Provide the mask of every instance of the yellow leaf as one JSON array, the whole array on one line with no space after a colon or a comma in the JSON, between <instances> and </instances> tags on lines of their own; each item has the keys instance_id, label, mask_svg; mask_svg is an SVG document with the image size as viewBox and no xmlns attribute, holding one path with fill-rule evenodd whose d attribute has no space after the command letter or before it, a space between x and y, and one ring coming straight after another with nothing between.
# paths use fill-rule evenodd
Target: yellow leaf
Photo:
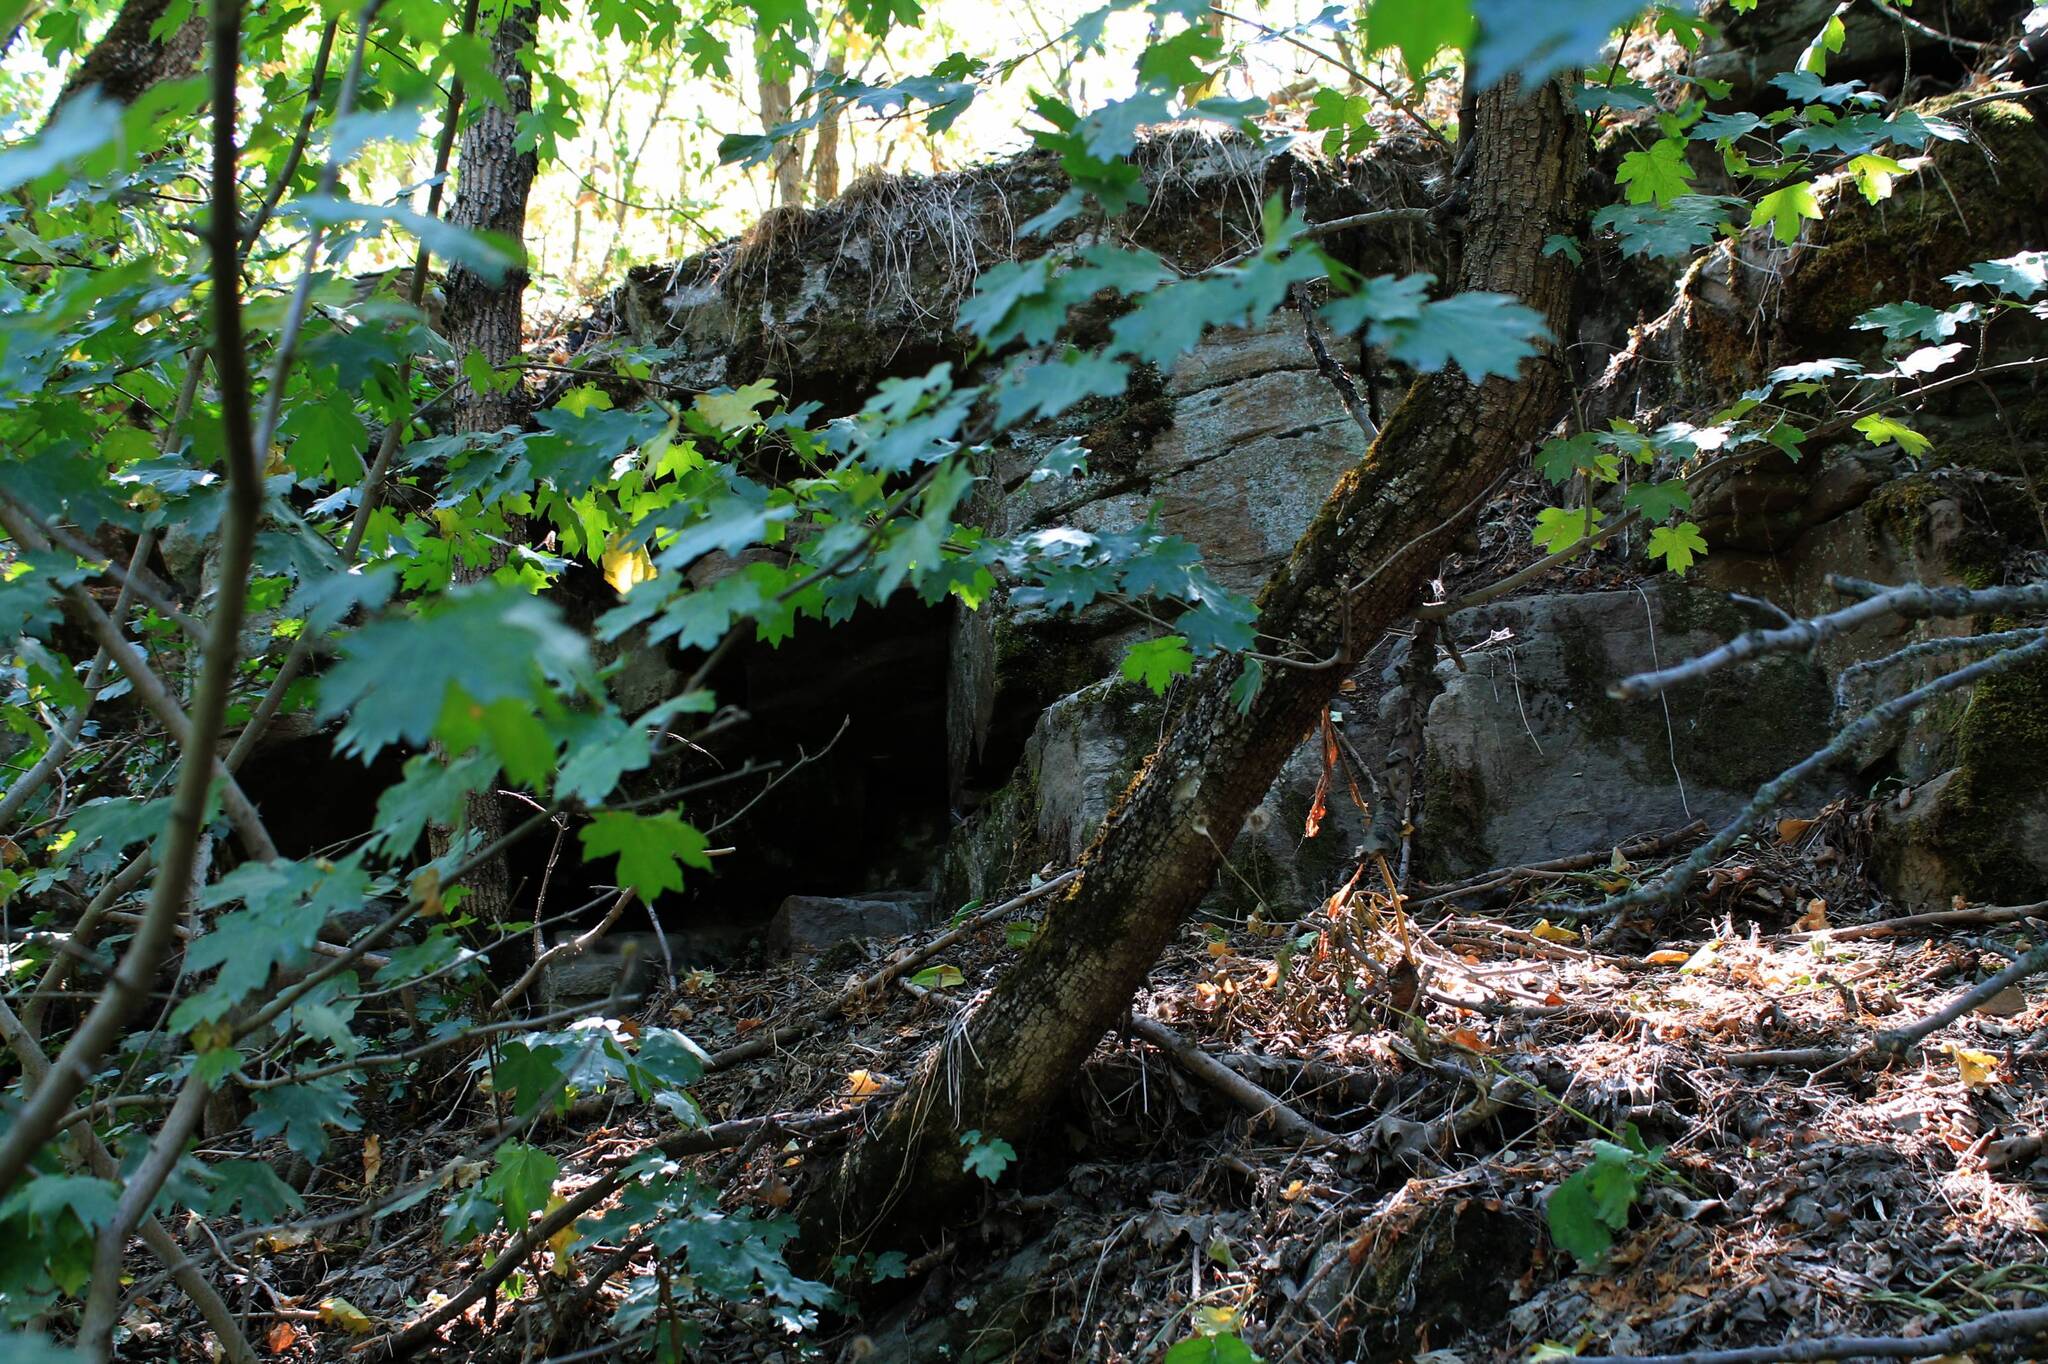
<instances>
[{"instance_id":1,"label":"yellow leaf","mask_svg":"<svg viewBox=\"0 0 2048 1364\"><path fill-rule=\"evenodd\" d=\"M637 545L621 549L615 544L604 549L601 560L604 577L614 590L623 596L639 583L651 580L656 576L656 570L644 546Z\"/></svg>"},{"instance_id":2,"label":"yellow leaf","mask_svg":"<svg viewBox=\"0 0 2048 1364\"><path fill-rule=\"evenodd\" d=\"M1795 818L1789 817L1779 820L1777 827L1778 839L1781 845L1788 845L1795 842L1817 823L1815 819Z\"/></svg>"},{"instance_id":3,"label":"yellow leaf","mask_svg":"<svg viewBox=\"0 0 2048 1364\"><path fill-rule=\"evenodd\" d=\"M1683 965L1691 960L1692 954L1684 950L1664 949L1649 953L1645 959L1646 964L1655 965Z\"/></svg>"},{"instance_id":4,"label":"yellow leaf","mask_svg":"<svg viewBox=\"0 0 2048 1364\"><path fill-rule=\"evenodd\" d=\"M1956 1063L1962 1080L1968 1089L1985 1088L1996 1082L1998 1075L1998 1059L1989 1053L1961 1048L1952 1045L1946 1048Z\"/></svg>"},{"instance_id":5,"label":"yellow leaf","mask_svg":"<svg viewBox=\"0 0 2048 1364\"><path fill-rule=\"evenodd\" d=\"M1300 1199L1307 1190L1304 1181L1297 1179L1290 1182L1283 1190L1281 1195L1284 1201L1292 1202Z\"/></svg>"},{"instance_id":6,"label":"yellow leaf","mask_svg":"<svg viewBox=\"0 0 2048 1364\"><path fill-rule=\"evenodd\" d=\"M578 1237L575 1221L572 1220L550 1236L547 1243L552 1257L551 1270L559 1277L567 1277L573 1272L573 1257L570 1251ZM546 1215L552 1215L565 1205L566 1201L560 1194L552 1194L548 1200L545 1211Z\"/></svg>"},{"instance_id":7,"label":"yellow leaf","mask_svg":"<svg viewBox=\"0 0 2048 1364\"><path fill-rule=\"evenodd\" d=\"M319 1306L319 1319L324 1323L339 1326L351 1334L369 1334L375 1327L370 1317L343 1297L333 1296L322 1301Z\"/></svg>"},{"instance_id":8,"label":"yellow leaf","mask_svg":"<svg viewBox=\"0 0 2048 1364\"><path fill-rule=\"evenodd\" d=\"M1228 942L1218 941L1211 941L1206 944L1206 950L1211 957L1222 958L1231 955L1232 949Z\"/></svg>"},{"instance_id":9,"label":"yellow leaf","mask_svg":"<svg viewBox=\"0 0 2048 1364\"><path fill-rule=\"evenodd\" d=\"M1574 944L1578 942L1580 937L1578 931L1568 927L1552 924L1544 918L1531 931L1532 935L1543 940L1557 943Z\"/></svg>"},{"instance_id":10,"label":"yellow leaf","mask_svg":"<svg viewBox=\"0 0 2048 1364\"><path fill-rule=\"evenodd\" d=\"M752 426L757 420L756 408L775 399L778 393L771 381L762 378L731 392L699 394L694 401L694 408L705 421L721 432L731 432Z\"/></svg>"},{"instance_id":11,"label":"yellow leaf","mask_svg":"<svg viewBox=\"0 0 2048 1364\"><path fill-rule=\"evenodd\" d=\"M381 1170L381 1141L377 1135L371 1134L365 1138L363 1150L364 1183L366 1187L375 1185Z\"/></svg>"},{"instance_id":12,"label":"yellow leaf","mask_svg":"<svg viewBox=\"0 0 2048 1364\"><path fill-rule=\"evenodd\" d=\"M1695 973L1706 969L1714 960L1721 945L1721 940L1717 938L1708 941L1691 956L1681 968L1681 973Z\"/></svg>"},{"instance_id":13,"label":"yellow leaf","mask_svg":"<svg viewBox=\"0 0 2048 1364\"><path fill-rule=\"evenodd\" d=\"M1830 926L1826 913L1827 905L1825 899L1815 898L1808 902L1805 911L1794 925L1795 931L1804 932L1818 932L1827 930Z\"/></svg>"},{"instance_id":14,"label":"yellow leaf","mask_svg":"<svg viewBox=\"0 0 2048 1364\"><path fill-rule=\"evenodd\" d=\"M445 912L439 872L437 868L429 867L419 872L411 881L411 896L421 905L420 914L431 917Z\"/></svg>"},{"instance_id":15,"label":"yellow leaf","mask_svg":"<svg viewBox=\"0 0 2048 1364\"><path fill-rule=\"evenodd\" d=\"M1236 1332L1241 1318L1237 1308L1225 1306L1205 1306L1196 1310L1195 1325L1200 1334L1210 1336Z\"/></svg>"},{"instance_id":16,"label":"yellow leaf","mask_svg":"<svg viewBox=\"0 0 2048 1364\"><path fill-rule=\"evenodd\" d=\"M849 1093L855 1097L866 1097L879 1092L883 1087L881 1081L868 1069L858 1069L849 1073L848 1078Z\"/></svg>"},{"instance_id":17,"label":"yellow leaf","mask_svg":"<svg viewBox=\"0 0 2048 1364\"><path fill-rule=\"evenodd\" d=\"M280 1320L274 1325L266 1338L271 1354L281 1354L289 1352L299 1340L299 1331L290 1321Z\"/></svg>"}]
</instances>

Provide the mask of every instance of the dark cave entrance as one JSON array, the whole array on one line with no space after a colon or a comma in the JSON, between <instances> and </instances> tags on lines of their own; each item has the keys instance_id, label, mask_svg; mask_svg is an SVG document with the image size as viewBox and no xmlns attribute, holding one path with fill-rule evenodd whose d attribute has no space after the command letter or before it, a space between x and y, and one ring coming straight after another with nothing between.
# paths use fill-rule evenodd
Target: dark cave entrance
<instances>
[{"instance_id":1,"label":"dark cave entrance","mask_svg":"<svg viewBox=\"0 0 2048 1364\"><path fill-rule=\"evenodd\" d=\"M677 918L741 925L763 923L789 894L844 895L867 891L920 888L928 883L950 826L945 715L951 605L928 606L906 592L880 608L864 608L839 626L803 620L778 647L750 641L723 665L711 683L722 703L743 709L748 720L706 743L714 762L696 764L697 771L737 770L748 761L780 763L776 770L713 789L686 806L687 817L706 830L729 819L712 841L735 851L715 860L715 871L686 890Z\"/></svg>"}]
</instances>

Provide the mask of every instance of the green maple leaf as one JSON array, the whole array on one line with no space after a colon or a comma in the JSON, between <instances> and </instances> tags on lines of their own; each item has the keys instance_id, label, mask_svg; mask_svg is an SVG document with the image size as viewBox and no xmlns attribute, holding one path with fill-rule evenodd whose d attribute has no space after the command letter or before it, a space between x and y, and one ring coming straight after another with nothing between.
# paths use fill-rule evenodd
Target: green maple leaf
<instances>
[{"instance_id":1,"label":"green maple leaf","mask_svg":"<svg viewBox=\"0 0 2048 1364\"><path fill-rule=\"evenodd\" d=\"M594 805L608 796L625 773L644 769L652 759L651 740L642 724L629 725L614 715L596 715L573 734L555 779L556 795Z\"/></svg>"},{"instance_id":2,"label":"green maple leaf","mask_svg":"<svg viewBox=\"0 0 2048 1364\"><path fill-rule=\"evenodd\" d=\"M1893 158L1873 153L1866 153L1852 157L1846 168L1853 176L1867 201L1874 204L1890 196L1894 179L1909 173L1908 168Z\"/></svg>"},{"instance_id":3,"label":"green maple leaf","mask_svg":"<svg viewBox=\"0 0 2048 1364\"><path fill-rule=\"evenodd\" d=\"M566 1054L561 1047L550 1045L529 1046L522 1042L514 1041L504 1044L491 1068L491 1079L494 1092L513 1096L517 1110L522 1116L532 1113L551 1101L556 1101L558 1108L566 1106Z\"/></svg>"},{"instance_id":4,"label":"green maple leaf","mask_svg":"<svg viewBox=\"0 0 2048 1364\"><path fill-rule=\"evenodd\" d=\"M1967 269L1944 277L1944 281L1958 288L1987 285L2001 293L2029 301L2036 294L2048 289L2048 250L2027 250L2005 258L1974 264Z\"/></svg>"},{"instance_id":5,"label":"green maple leaf","mask_svg":"<svg viewBox=\"0 0 2048 1364\"><path fill-rule=\"evenodd\" d=\"M1365 43L1369 57L1391 48L1398 50L1410 79L1421 82L1437 54L1447 49L1462 50L1473 37L1473 18L1469 5L1438 0L1373 0L1365 18Z\"/></svg>"},{"instance_id":6,"label":"green maple leaf","mask_svg":"<svg viewBox=\"0 0 2048 1364\"><path fill-rule=\"evenodd\" d=\"M503 1212L507 1226L516 1230L524 1226L532 1214L544 1207L560 1172L559 1163L545 1149L518 1142L507 1142L497 1153L493 1170L484 1183L485 1190L499 1205Z\"/></svg>"},{"instance_id":7,"label":"green maple leaf","mask_svg":"<svg viewBox=\"0 0 2048 1364\"><path fill-rule=\"evenodd\" d=\"M697 395L693 405L695 412L719 433L730 433L750 429L759 421L758 409L774 401L778 396L773 381L760 378L735 390L723 390Z\"/></svg>"},{"instance_id":8,"label":"green maple leaf","mask_svg":"<svg viewBox=\"0 0 2048 1364\"><path fill-rule=\"evenodd\" d=\"M260 1140L282 1133L289 1148L310 1161L317 1161L327 1149L326 1127L333 1126L349 1132L361 1129L364 1121L355 1110L354 1100L335 1079L261 1090L257 1093L256 1108L248 1122L250 1133Z\"/></svg>"},{"instance_id":9,"label":"green maple leaf","mask_svg":"<svg viewBox=\"0 0 2048 1364\"><path fill-rule=\"evenodd\" d=\"M1854 422L1854 428L1874 447L1896 442L1909 456L1917 458L1931 450L1932 442L1926 437L1901 423L1880 414L1873 414Z\"/></svg>"},{"instance_id":10,"label":"green maple leaf","mask_svg":"<svg viewBox=\"0 0 2048 1364\"><path fill-rule=\"evenodd\" d=\"M706 836L671 811L650 815L608 810L598 814L580 833L586 861L609 855L617 855L619 883L636 891L644 902L651 904L665 891L678 891L683 887L682 864L709 871Z\"/></svg>"},{"instance_id":11,"label":"green maple leaf","mask_svg":"<svg viewBox=\"0 0 2048 1364\"><path fill-rule=\"evenodd\" d=\"M963 1157L963 1166L966 1171L994 1183L1016 1158L1015 1149L1006 1141L1000 1138L984 1138L980 1130L971 1130L961 1135L960 1142L969 1149Z\"/></svg>"},{"instance_id":12,"label":"green maple leaf","mask_svg":"<svg viewBox=\"0 0 2048 1364\"><path fill-rule=\"evenodd\" d=\"M1141 681L1156 694L1163 694L1174 677L1187 674L1192 668L1192 657L1185 638L1179 635L1168 635L1163 637L1139 642L1131 646L1122 662L1121 675L1127 681Z\"/></svg>"},{"instance_id":13,"label":"green maple leaf","mask_svg":"<svg viewBox=\"0 0 2048 1364\"><path fill-rule=\"evenodd\" d=\"M107 1181L88 1176L51 1174L36 1177L0 1206L0 1217L25 1212L46 1222L68 1211L85 1229L94 1230L111 1221L117 1209L115 1187Z\"/></svg>"},{"instance_id":14,"label":"green maple leaf","mask_svg":"<svg viewBox=\"0 0 2048 1364\"><path fill-rule=\"evenodd\" d=\"M1428 373L1455 362L1474 383L1491 374L1514 378L1521 361L1537 353L1537 344L1550 335L1539 313L1506 295L1481 291L1466 291L1426 305L1418 318L1380 324L1373 332L1393 358Z\"/></svg>"},{"instance_id":15,"label":"green maple leaf","mask_svg":"<svg viewBox=\"0 0 2048 1364\"><path fill-rule=\"evenodd\" d=\"M1532 534L1532 542L1547 553L1557 553L1570 548L1598 530L1605 514L1596 508L1572 509L1553 507L1540 510Z\"/></svg>"},{"instance_id":16,"label":"green maple leaf","mask_svg":"<svg viewBox=\"0 0 2048 1364\"><path fill-rule=\"evenodd\" d=\"M1641 511L1645 519L1653 523L1662 521L1675 511L1689 510L1691 503L1690 493L1682 480L1672 480L1661 483L1636 485L1624 496L1624 508Z\"/></svg>"},{"instance_id":17,"label":"green maple leaf","mask_svg":"<svg viewBox=\"0 0 2048 1364\"><path fill-rule=\"evenodd\" d=\"M390 615L355 630L342 646L340 659L320 681L318 719L346 718L337 747L368 759L400 739L424 746L441 714L452 685L482 706L504 697L534 698L547 692L547 684L590 685L588 647L582 636L562 623L559 609L522 589L493 583L449 592L438 605L418 615Z\"/></svg>"},{"instance_id":18,"label":"green maple leaf","mask_svg":"<svg viewBox=\"0 0 2048 1364\"><path fill-rule=\"evenodd\" d=\"M1650 533L1647 552L1652 559L1663 558L1671 571L1682 573L1692 565L1696 556L1707 553L1707 545L1696 524L1688 521L1669 527L1658 527Z\"/></svg>"},{"instance_id":19,"label":"green maple leaf","mask_svg":"<svg viewBox=\"0 0 2048 1364\"><path fill-rule=\"evenodd\" d=\"M996 391L997 421L1009 426L1034 416L1054 417L1087 398L1116 396L1124 391L1130 375L1127 366L1117 361L1076 351L1057 361L1027 366L1010 372L1006 383Z\"/></svg>"},{"instance_id":20,"label":"green maple leaf","mask_svg":"<svg viewBox=\"0 0 2048 1364\"><path fill-rule=\"evenodd\" d=\"M1761 198L1752 211L1750 227L1768 226L1776 240L1782 244L1789 245L1796 241L1802 228L1802 219L1818 220L1822 215L1812 182L1798 182L1775 190Z\"/></svg>"},{"instance_id":21,"label":"green maple leaf","mask_svg":"<svg viewBox=\"0 0 2048 1364\"><path fill-rule=\"evenodd\" d=\"M258 1224L277 1220L287 1213L303 1209L303 1199L297 1191L280 1179L268 1162L249 1159L220 1160L207 1168L214 1182L205 1211L216 1217L232 1214L238 1207L245 1222Z\"/></svg>"},{"instance_id":22,"label":"green maple leaf","mask_svg":"<svg viewBox=\"0 0 2048 1364\"><path fill-rule=\"evenodd\" d=\"M1647 151L1633 151L1624 156L1615 176L1617 183L1627 186L1626 197L1631 204L1653 202L1662 207L1691 192L1692 186L1689 168L1685 160L1685 142L1677 138L1665 138L1652 145Z\"/></svg>"},{"instance_id":23,"label":"green maple leaf","mask_svg":"<svg viewBox=\"0 0 2048 1364\"><path fill-rule=\"evenodd\" d=\"M1548 482L1562 485L1583 470L1590 468L1595 454L1595 437L1590 432L1579 432L1569 437L1548 439L1540 448L1535 458L1536 466Z\"/></svg>"}]
</instances>

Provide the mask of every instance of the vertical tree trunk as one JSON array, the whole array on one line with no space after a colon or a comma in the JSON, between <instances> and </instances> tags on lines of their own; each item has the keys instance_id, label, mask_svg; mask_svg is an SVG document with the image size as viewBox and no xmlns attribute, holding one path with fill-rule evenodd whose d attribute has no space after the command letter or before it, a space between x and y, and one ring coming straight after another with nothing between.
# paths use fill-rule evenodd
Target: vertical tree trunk
<instances>
[{"instance_id":1,"label":"vertical tree trunk","mask_svg":"<svg viewBox=\"0 0 2048 1364\"><path fill-rule=\"evenodd\" d=\"M773 159L774 187L772 207L798 206L802 203L803 180L803 138L799 135L790 138L777 147ZM758 78L763 132L769 132L789 119L792 107L791 79L787 74L774 77L763 74Z\"/></svg>"},{"instance_id":2,"label":"vertical tree trunk","mask_svg":"<svg viewBox=\"0 0 2048 1364\"><path fill-rule=\"evenodd\" d=\"M998 985L928 1058L907 1090L802 1211L804 1257L890 1244L899 1229L939 1227L971 1191L959 1135L970 1130L1019 1142L1061 1104L1080 1067L1210 884L1225 850L1362 650L1413 607L1445 543L1458 532L1474 502L1556 420L1567 390L1566 360L1555 350L1529 361L1521 378L1471 383L1452 370L1414 384L1361 464L1345 475L1258 599L1259 629L1305 657L1336 657L1338 665L1320 669L1271 668L1251 705L1241 712L1228 698L1243 661L1219 657L1198 670L1170 730L1081 858L1081 876L1050 909L1040 934ZM1542 314L1555 336L1569 336L1572 268L1562 255L1542 255L1547 235L1578 230L1585 133L1562 83L1529 92L1500 86L1478 100L1468 216L1458 288L1511 292Z\"/></svg>"},{"instance_id":3,"label":"vertical tree trunk","mask_svg":"<svg viewBox=\"0 0 2048 1364\"><path fill-rule=\"evenodd\" d=\"M102 95L123 105L133 103L142 93L161 80L189 75L195 68L206 34L205 5L196 5L177 29L160 41L151 38L151 30L170 7L171 0L126 0L108 30L66 80L52 109L52 114L86 88L97 87Z\"/></svg>"},{"instance_id":4,"label":"vertical tree trunk","mask_svg":"<svg viewBox=\"0 0 2048 1364\"><path fill-rule=\"evenodd\" d=\"M841 170L839 154L841 133L841 112L835 108L818 125L811 169L812 201L820 205L838 196L841 185ZM848 57L846 36L842 33L829 39L830 44L824 70L829 77L844 76Z\"/></svg>"},{"instance_id":5,"label":"vertical tree trunk","mask_svg":"<svg viewBox=\"0 0 2048 1364\"><path fill-rule=\"evenodd\" d=\"M507 106L480 105L462 136L457 164L458 186L448 220L458 228L495 233L523 248L526 210L538 160L534 152L516 149L518 116L531 111L531 92L524 60L536 41L532 13L508 1L492 40L493 70L507 93ZM476 351L495 369L519 358L523 333L523 294L529 276L522 261L495 283L460 264L450 265L444 286L443 333L458 357ZM516 381L483 393L464 380L456 392L452 423L458 433L488 432L525 423L528 413L523 385ZM494 859L469 877L466 908L489 921L504 918L512 889L503 859ZM487 791L467 798L466 823L486 842L501 836L507 824L496 795ZM458 579L480 579L502 564L503 555L495 555L483 570L456 569ZM446 839L436 836L437 852Z\"/></svg>"}]
</instances>

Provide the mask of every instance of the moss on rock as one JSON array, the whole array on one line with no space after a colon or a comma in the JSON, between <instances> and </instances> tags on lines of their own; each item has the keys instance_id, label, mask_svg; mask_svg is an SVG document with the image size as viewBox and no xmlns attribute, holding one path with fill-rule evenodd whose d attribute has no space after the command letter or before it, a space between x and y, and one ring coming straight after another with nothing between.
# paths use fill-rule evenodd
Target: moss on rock
<instances>
[{"instance_id":1,"label":"moss on rock","mask_svg":"<svg viewBox=\"0 0 2048 1364\"><path fill-rule=\"evenodd\" d=\"M2039 899L2048 870L2048 846L2042 846L2043 826L2048 823L2048 659L2036 659L2002 671L1977 684L1955 728L1957 770L1941 791L1938 807L1924 824L1924 844L1940 857L1955 878L1955 892L1983 902Z\"/></svg>"}]
</instances>

